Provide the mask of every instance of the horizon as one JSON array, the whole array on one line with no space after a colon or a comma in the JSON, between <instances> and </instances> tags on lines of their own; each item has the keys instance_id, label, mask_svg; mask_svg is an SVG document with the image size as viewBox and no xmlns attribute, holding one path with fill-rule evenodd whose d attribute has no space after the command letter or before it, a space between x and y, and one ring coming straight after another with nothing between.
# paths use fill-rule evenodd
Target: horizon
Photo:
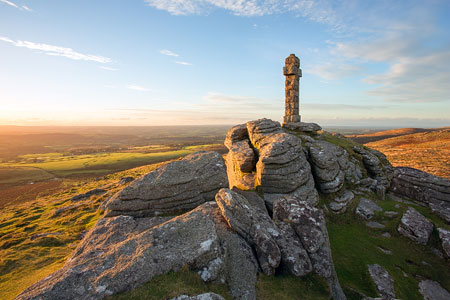
<instances>
[{"instance_id":1,"label":"horizon","mask_svg":"<svg viewBox=\"0 0 450 300\"><path fill-rule=\"evenodd\" d=\"M0 126L46 126L117 127L231 125L266 117L280 122L284 113L284 77L282 73L285 58L294 52L300 59L303 76L300 80L300 113L303 121L319 123L323 127L396 128L410 127L427 128L450 126L450 38L446 29L450 27L450 3L443 1L381 1L374 3L359 1L261 1L178 1L172 0L108 1L64 3L54 0L35 2L24 0L0 0L0 87Z\"/></svg>"}]
</instances>

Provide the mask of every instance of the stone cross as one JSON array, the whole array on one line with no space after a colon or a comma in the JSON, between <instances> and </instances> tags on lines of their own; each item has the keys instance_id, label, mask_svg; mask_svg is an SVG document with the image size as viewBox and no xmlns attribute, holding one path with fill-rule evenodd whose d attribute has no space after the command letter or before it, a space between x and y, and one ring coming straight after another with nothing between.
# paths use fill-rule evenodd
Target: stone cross
<instances>
[{"instance_id":1,"label":"stone cross","mask_svg":"<svg viewBox=\"0 0 450 300\"><path fill-rule=\"evenodd\" d=\"M283 68L283 73L286 77L285 84L285 110L284 123L295 123L300 122L301 119L299 113L299 78L303 76L300 67L300 62L299 58L294 55L296 54L290 54L290 56L285 59L285 65Z\"/></svg>"}]
</instances>

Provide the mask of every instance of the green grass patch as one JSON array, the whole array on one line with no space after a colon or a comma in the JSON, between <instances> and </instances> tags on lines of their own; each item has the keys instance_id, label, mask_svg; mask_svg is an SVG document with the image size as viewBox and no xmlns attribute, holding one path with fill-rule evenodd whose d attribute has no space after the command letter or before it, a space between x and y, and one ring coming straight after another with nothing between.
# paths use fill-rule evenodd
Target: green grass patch
<instances>
[{"instance_id":1,"label":"green grass patch","mask_svg":"<svg viewBox=\"0 0 450 300\"><path fill-rule=\"evenodd\" d=\"M33 181L31 182L47 180L54 178L54 176L46 171L39 168L34 167L22 166L0 166L0 184L15 184L24 182L28 182Z\"/></svg>"},{"instance_id":2,"label":"green grass patch","mask_svg":"<svg viewBox=\"0 0 450 300\"><path fill-rule=\"evenodd\" d=\"M432 248L441 248L437 232L433 232L432 236L426 246L419 245L398 233L397 229L402 213L406 210L408 205L396 202L388 198L386 201L376 201L384 210L394 210L400 212L396 218L390 219L379 213L373 219L387 226L383 229L372 229L365 226L365 221L354 216L353 209L342 215L328 215L327 223L335 266L341 284L349 299L361 299L360 293L373 297L377 295L376 288L369 276L368 269L368 264L378 264L385 268L393 278L397 298L404 299L423 299L418 290L418 282L423 279L432 279L438 281L445 289L450 290L450 270L447 262L432 253ZM431 214L428 208L415 207L432 221L440 223L437 217ZM378 247L392 251L392 255L385 254ZM382 236L382 232L389 232L392 237L388 238ZM356 206L359 200L355 199L352 206ZM395 204L400 204L400 208L396 208Z\"/></svg>"},{"instance_id":3,"label":"green grass patch","mask_svg":"<svg viewBox=\"0 0 450 300\"><path fill-rule=\"evenodd\" d=\"M216 293L228 300L233 300L225 284L216 284L203 282L199 275L185 267L177 272L170 272L166 274L154 277L152 280L141 286L131 291L111 296L106 299L112 300L142 300L140 299L155 300L170 299L183 294L190 295L195 295L210 292Z\"/></svg>"},{"instance_id":4,"label":"green grass patch","mask_svg":"<svg viewBox=\"0 0 450 300\"><path fill-rule=\"evenodd\" d=\"M49 172L59 177L77 176L93 174L94 175L105 174L123 170L145 164L155 163L170 160L190 154L192 150L181 150L151 153L134 153L130 152L106 153L100 153L89 155L59 156L53 156L49 159L41 162L31 163L19 163L13 164L7 163L3 164L4 166L18 168L24 167L41 169L42 172Z\"/></svg>"},{"instance_id":5,"label":"green grass patch","mask_svg":"<svg viewBox=\"0 0 450 300\"><path fill-rule=\"evenodd\" d=\"M274 299L281 300L319 300L321 299L326 300L330 299L328 287L327 283L321 278L318 275L312 274L302 277L296 277L292 275L288 275L282 274L274 276L267 276L261 273L258 278L257 286L257 300L270 300Z\"/></svg>"}]
</instances>

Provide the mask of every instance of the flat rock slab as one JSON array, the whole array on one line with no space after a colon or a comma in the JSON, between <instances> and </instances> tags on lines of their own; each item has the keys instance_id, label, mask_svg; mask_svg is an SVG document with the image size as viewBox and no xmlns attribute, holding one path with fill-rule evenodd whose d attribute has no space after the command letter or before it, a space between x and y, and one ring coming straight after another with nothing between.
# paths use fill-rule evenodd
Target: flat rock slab
<instances>
[{"instance_id":1,"label":"flat rock slab","mask_svg":"<svg viewBox=\"0 0 450 300\"><path fill-rule=\"evenodd\" d=\"M378 206L375 202L366 198L361 198L359 204L356 209L355 213L360 216L368 220L372 218L377 211L382 211L382 208Z\"/></svg>"},{"instance_id":2,"label":"flat rock slab","mask_svg":"<svg viewBox=\"0 0 450 300\"><path fill-rule=\"evenodd\" d=\"M419 291L423 296L425 300L446 300L450 299L450 293L439 284L438 282L430 280L424 280L419 283Z\"/></svg>"},{"instance_id":3,"label":"flat rock slab","mask_svg":"<svg viewBox=\"0 0 450 300\"><path fill-rule=\"evenodd\" d=\"M296 130L304 132L316 132L322 130L322 127L319 125L315 123L297 122L289 122L287 123L283 123L283 128L285 128L291 130Z\"/></svg>"},{"instance_id":4,"label":"flat rock slab","mask_svg":"<svg viewBox=\"0 0 450 300\"><path fill-rule=\"evenodd\" d=\"M175 298L170 299L172 300L225 300L223 297L217 294L213 293L205 293L200 295L192 296L182 295Z\"/></svg>"},{"instance_id":5,"label":"flat rock slab","mask_svg":"<svg viewBox=\"0 0 450 300\"><path fill-rule=\"evenodd\" d=\"M416 210L412 207L408 207L407 211L403 215L401 219L400 223L398 227L398 232L403 235L409 238L417 243L426 245L433 229L433 224Z\"/></svg>"},{"instance_id":6,"label":"flat rock slab","mask_svg":"<svg viewBox=\"0 0 450 300\"><path fill-rule=\"evenodd\" d=\"M394 282L392 278L389 274L384 268L377 264L368 265L369 273L371 277L377 288L379 294L383 299L388 300L395 299Z\"/></svg>"},{"instance_id":7,"label":"flat rock slab","mask_svg":"<svg viewBox=\"0 0 450 300\"><path fill-rule=\"evenodd\" d=\"M385 225L382 224L377 222L371 221L370 221L366 223L366 226L370 228L377 229L381 229L385 228Z\"/></svg>"},{"instance_id":8,"label":"flat rock slab","mask_svg":"<svg viewBox=\"0 0 450 300\"><path fill-rule=\"evenodd\" d=\"M100 219L73 252L63 268L48 276L21 293L16 299L53 299L82 300L101 299L107 296L133 289L149 281L154 277L172 271L176 271L185 266L198 272L204 281L222 281L227 283L236 299L256 299L255 286L258 267L250 247L240 236L231 231L221 217L217 205L213 202L208 202L185 214L171 219L167 217L135 218L131 216L120 216Z\"/></svg>"},{"instance_id":9,"label":"flat rock slab","mask_svg":"<svg viewBox=\"0 0 450 300\"><path fill-rule=\"evenodd\" d=\"M115 195L107 202L105 216L128 215L139 217L148 217L160 215L177 214L188 211L207 201L213 201L215 195L220 188L228 186L226 170L224 161L219 153L210 151L201 151L189 155L181 160L171 162L160 167L140 178L134 181Z\"/></svg>"},{"instance_id":10,"label":"flat rock slab","mask_svg":"<svg viewBox=\"0 0 450 300\"><path fill-rule=\"evenodd\" d=\"M389 218L394 218L398 216L398 212L394 211L386 211L384 212L384 216L385 216Z\"/></svg>"}]
</instances>

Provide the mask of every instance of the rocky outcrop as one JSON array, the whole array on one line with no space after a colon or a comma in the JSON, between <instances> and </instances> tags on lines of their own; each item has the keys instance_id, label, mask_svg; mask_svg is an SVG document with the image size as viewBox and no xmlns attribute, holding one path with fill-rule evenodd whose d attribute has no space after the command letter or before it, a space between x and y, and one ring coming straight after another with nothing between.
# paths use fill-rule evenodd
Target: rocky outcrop
<instances>
[{"instance_id":1,"label":"rocky outcrop","mask_svg":"<svg viewBox=\"0 0 450 300\"><path fill-rule=\"evenodd\" d=\"M355 211L356 214L368 220L369 220L374 216L375 212L383 211L381 210L383 209L376 204L376 203L371 200L365 198L361 198L359 203Z\"/></svg>"},{"instance_id":2,"label":"rocky outcrop","mask_svg":"<svg viewBox=\"0 0 450 300\"><path fill-rule=\"evenodd\" d=\"M416 210L412 207L408 207L407 211L403 215L400 223L398 227L398 232L403 235L409 238L417 243L426 245L433 229L433 224Z\"/></svg>"},{"instance_id":3,"label":"rocky outcrop","mask_svg":"<svg viewBox=\"0 0 450 300\"><path fill-rule=\"evenodd\" d=\"M235 172L247 173L252 172L256 164L255 159L255 155L253 150L250 146L248 140L244 140L235 143L231 145L228 155L232 157L231 158Z\"/></svg>"},{"instance_id":4,"label":"rocky outcrop","mask_svg":"<svg viewBox=\"0 0 450 300\"><path fill-rule=\"evenodd\" d=\"M322 130L322 127L319 125L315 123L297 122L290 122L288 123L283 123L283 128L289 129L290 130L294 130L304 132L316 132Z\"/></svg>"},{"instance_id":5,"label":"rocky outcrop","mask_svg":"<svg viewBox=\"0 0 450 300\"><path fill-rule=\"evenodd\" d=\"M264 273L271 276L280 263L281 257L281 252L273 236L279 235L278 229L275 226L269 216L251 206L247 200L243 196L228 189L221 189L216 196L216 201L220 209L222 214L229 226L239 234L251 245L255 248L259 264Z\"/></svg>"},{"instance_id":6,"label":"rocky outcrop","mask_svg":"<svg viewBox=\"0 0 450 300\"><path fill-rule=\"evenodd\" d=\"M269 119L264 118L253 121L246 122L246 125L251 144L259 151L263 145L268 143L266 142L262 143L266 137L276 133L282 133L283 131L279 122L276 122Z\"/></svg>"},{"instance_id":7,"label":"rocky outcrop","mask_svg":"<svg viewBox=\"0 0 450 300\"><path fill-rule=\"evenodd\" d=\"M407 197L414 200L428 204L432 211L450 224L450 180L427 173L417 169L406 167L396 167L392 181L391 186L392 191L396 194Z\"/></svg>"},{"instance_id":8,"label":"rocky outcrop","mask_svg":"<svg viewBox=\"0 0 450 300\"><path fill-rule=\"evenodd\" d=\"M424 298L424 300L446 300L450 299L450 293L441 286L438 282L430 280L422 280L419 284L419 292L421 293Z\"/></svg>"},{"instance_id":9,"label":"rocky outcrop","mask_svg":"<svg viewBox=\"0 0 450 300\"><path fill-rule=\"evenodd\" d=\"M100 219L95 226L86 236L73 253L62 269L45 278L20 294L16 299L100 299L110 295L132 289L150 280L155 276L178 270L185 265L198 272L204 281L226 281L236 299L255 299L256 272L259 270L250 248L242 238L228 229L227 225L223 220L216 204L210 202L202 205L188 213L172 219L166 217L136 218L129 216L120 216Z\"/></svg>"},{"instance_id":10,"label":"rocky outcrop","mask_svg":"<svg viewBox=\"0 0 450 300\"><path fill-rule=\"evenodd\" d=\"M106 216L127 215L141 217L180 213L190 210L207 201L213 200L215 195L220 188L228 186L225 164L220 154L213 152L197 152L187 156L181 160L171 162L158 168L139 179L136 180L112 197L106 205Z\"/></svg>"},{"instance_id":11,"label":"rocky outcrop","mask_svg":"<svg viewBox=\"0 0 450 300\"><path fill-rule=\"evenodd\" d=\"M371 277L377 288L377 290L382 299L388 300L395 299L394 282L392 278L389 274L384 268L377 264L373 264L368 266L369 273Z\"/></svg>"},{"instance_id":12,"label":"rocky outcrop","mask_svg":"<svg viewBox=\"0 0 450 300\"><path fill-rule=\"evenodd\" d=\"M438 230L439 238L441 239L442 247L446 255L446 256L450 258L450 231L446 230L442 228L438 228Z\"/></svg>"},{"instance_id":13,"label":"rocky outcrop","mask_svg":"<svg viewBox=\"0 0 450 300\"><path fill-rule=\"evenodd\" d=\"M353 149L354 151L362 156L363 163L369 175L377 181L377 185L381 185L385 189L389 188L391 180L394 174L394 169L390 163L387 159L385 155L378 151L373 149L354 146Z\"/></svg>"},{"instance_id":14,"label":"rocky outcrop","mask_svg":"<svg viewBox=\"0 0 450 300\"><path fill-rule=\"evenodd\" d=\"M289 225L293 228L295 232L300 239L301 243L307 252L312 264L314 271L319 275L327 279L329 284L331 293L334 299L346 299L338 280L333 263L329 241L328 233L325 222L325 218L323 212L305 202L292 197L283 197L274 203L274 219Z\"/></svg>"},{"instance_id":15,"label":"rocky outcrop","mask_svg":"<svg viewBox=\"0 0 450 300\"><path fill-rule=\"evenodd\" d=\"M392 191L397 194L404 196L417 201L428 203L435 201L439 201L450 202L450 180L427 173L417 169L406 167L396 167L395 170L391 185Z\"/></svg>"},{"instance_id":16,"label":"rocky outcrop","mask_svg":"<svg viewBox=\"0 0 450 300\"><path fill-rule=\"evenodd\" d=\"M290 134L284 133L278 133L269 136L264 139L264 145L260 148L259 159L256 168L256 181L264 193L264 198L267 202L270 209L273 205L273 201L286 194L305 200L314 205L318 202L318 194L314 187L314 180L312 176L310 166L302 149L301 141L296 137Z\"/></svg>"},{"instance_id":17,"label":"rocky outcrop","mask_svg":"<svg viewBox=\"0 0 450 300\"><path fill-rule=\"evenodd\" d=\"M228 130L224 143L225 146L229 149L230 149L232 145L240 141L248 140L248 138L249 138L246 124L240 124L235 126L234 126Z\"/></svg>"},{"instance_id":18,"label":"rocky outcrop","mask_svg":"<svg viewBox=\"0 0 450 300\"><path fill-rule=\"evenodd\" d=\"M345 180L345 173L342 171L338 162L337 154L342 152L341 148L325 141L317 141L309 147L309 155L315 180L321 192L326 193L333 193L339 191L343 187Z\"/></svg>"}]
</instances>

